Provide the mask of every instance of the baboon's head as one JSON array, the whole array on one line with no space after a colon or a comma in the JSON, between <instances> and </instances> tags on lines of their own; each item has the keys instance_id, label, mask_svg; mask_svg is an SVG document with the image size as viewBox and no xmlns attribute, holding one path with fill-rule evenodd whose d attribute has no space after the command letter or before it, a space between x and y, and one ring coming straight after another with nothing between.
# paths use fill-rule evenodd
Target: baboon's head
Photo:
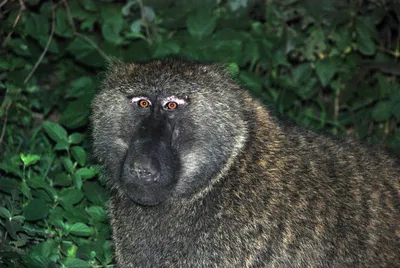
<instances>
[{"instance_id":1,"label":"baboon's head","mask_svg":"<svg viewBox=\"0 0 400 268\"><path fill-rule=\"evenodd\" d=\"M213 180L218 179L229 166L245 140L245 124L242 118L245 93L237 87L226 74L217 67L178 61L155 61L143 64L112 63L101 90L94 100L92 106L93 143L95 155L106 169L109 185L138 203L144 205L155 205L171 198L187 196L208 188Z\"/></svg>"}]
</instances>

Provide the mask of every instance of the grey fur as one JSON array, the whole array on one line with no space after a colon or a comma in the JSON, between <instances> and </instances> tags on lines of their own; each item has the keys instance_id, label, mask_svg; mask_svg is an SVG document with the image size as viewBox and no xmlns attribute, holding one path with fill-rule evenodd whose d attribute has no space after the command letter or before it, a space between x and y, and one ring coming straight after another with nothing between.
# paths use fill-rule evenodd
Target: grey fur
<instances>
[{"instance_id":1,"label":"grey fur","mask_svg":"<svg viewBox=\"0 0 400 268\"><path fill-rule=\"evenodd\" d=\"M170 60L136 64L115 63L110 66L101 90L94 100L92 107L93 142L95 155L103 166L111 193L110 208L111 222L118 266L124 267L400 267L400 165L398 159L382 151L361 145L352 140L323 136L301 128L283 123L272 116L268 110L241 88L217 66ZM178 136L171 149L178 152L180 167L175 176L176 181L166 200L154 206L143 206L133 201L129 190L121 183L122 169L129 150L135 150L132 146L137 130L133 127L142 119L134 116L127 100L128 96L145 96L163 94L174 96L190 96L190 103L182 116L175 120L174 135Z\"/></svg>"}]
</instances>

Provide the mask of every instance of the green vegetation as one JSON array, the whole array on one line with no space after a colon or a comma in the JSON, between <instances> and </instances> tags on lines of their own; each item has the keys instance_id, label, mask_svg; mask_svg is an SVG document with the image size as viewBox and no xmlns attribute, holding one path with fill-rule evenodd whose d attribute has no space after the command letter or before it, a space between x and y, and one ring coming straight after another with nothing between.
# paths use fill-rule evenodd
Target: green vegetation
<instances>
[{"instance_id":1,"label":"green vegetation","mask_svg":"<svg viewBox=\"0 0 400 268\"><path fill-rule=\"evenodd\" d=\"M400 5L391 2L358 0L345 1L293 0L207 0L197 1L175 0L131 0L126 2L109 0L65 0L55 1L33 0L2 0L0 4L0 241L0 267L112 267L113 259L106 208L107 195L96 165L90 155L90 144L88 120L91 99L100 81L106 58L110 56L127 61L143 61L155 58L178 56L204 61L223 62L251 92L275 109L298 123L314 129L323 129L337 135L352 135L370 143L378 143L400 154L400 64Z\"/></svg>"}]
</instances>

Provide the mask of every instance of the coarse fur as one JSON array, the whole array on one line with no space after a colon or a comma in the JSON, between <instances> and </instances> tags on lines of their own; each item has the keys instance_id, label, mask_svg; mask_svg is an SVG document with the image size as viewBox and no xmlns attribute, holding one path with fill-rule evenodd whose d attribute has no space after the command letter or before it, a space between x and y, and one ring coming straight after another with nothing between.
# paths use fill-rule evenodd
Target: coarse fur
<instances>
[{"instance_id":1,"label":"coarse fur","mask_svg":"<svg viewBox=\"0 0 400 268\"><path fill-rule=\"evenodd\" d=\"M400 160L380 150L361 145L356 141L321 135L280 121L246 91L239 86L219 66L172 60L136 64L112 63L101 89L92 104L93 147L95 155L104 168L104 174L111 192L110 211L117 265L122 268L129 267L400 267ZM162 179L163 170L168 174L163 180L167 186L160 190L156 186L149 188L143 184L144 177L132 166L139 161L149 163L144 169L153 180ZM169 96L187 100L187 106L176 112L165 111L156 104ZM131 99L147 97L155 103L153 107L143 110Z\"/></svg>"}]
</instances>

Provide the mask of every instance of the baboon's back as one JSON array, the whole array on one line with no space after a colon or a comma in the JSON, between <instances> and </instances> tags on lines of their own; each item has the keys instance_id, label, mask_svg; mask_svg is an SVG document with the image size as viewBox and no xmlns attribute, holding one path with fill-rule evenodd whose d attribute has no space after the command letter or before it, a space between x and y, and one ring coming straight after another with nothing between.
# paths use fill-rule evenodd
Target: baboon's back
<instances>
[{"instance_id":1,"label":"baboon's back","mask_svg":"<svg viewBox=\"0 0 400 268\"><path fill-rule=\"evenodd\" d=\"M400 165L399 160L378 149L372 149L350 139L341 139L320 135L295 126L278 123L263 109L258 107L253 114L257 121L252 130L253 137L248 144L246 153L242 155L223 188L229 191L226 196L235 197L220 207L230 207L226 212L237 216L239 211L243 212L242 220L250 233L255 234L254 247L249 255L249 262L255 261L255 267L278 265L278 267L400 267ZM226 221L228 227L233 223Z\"/></svg>"}]
</instances>

